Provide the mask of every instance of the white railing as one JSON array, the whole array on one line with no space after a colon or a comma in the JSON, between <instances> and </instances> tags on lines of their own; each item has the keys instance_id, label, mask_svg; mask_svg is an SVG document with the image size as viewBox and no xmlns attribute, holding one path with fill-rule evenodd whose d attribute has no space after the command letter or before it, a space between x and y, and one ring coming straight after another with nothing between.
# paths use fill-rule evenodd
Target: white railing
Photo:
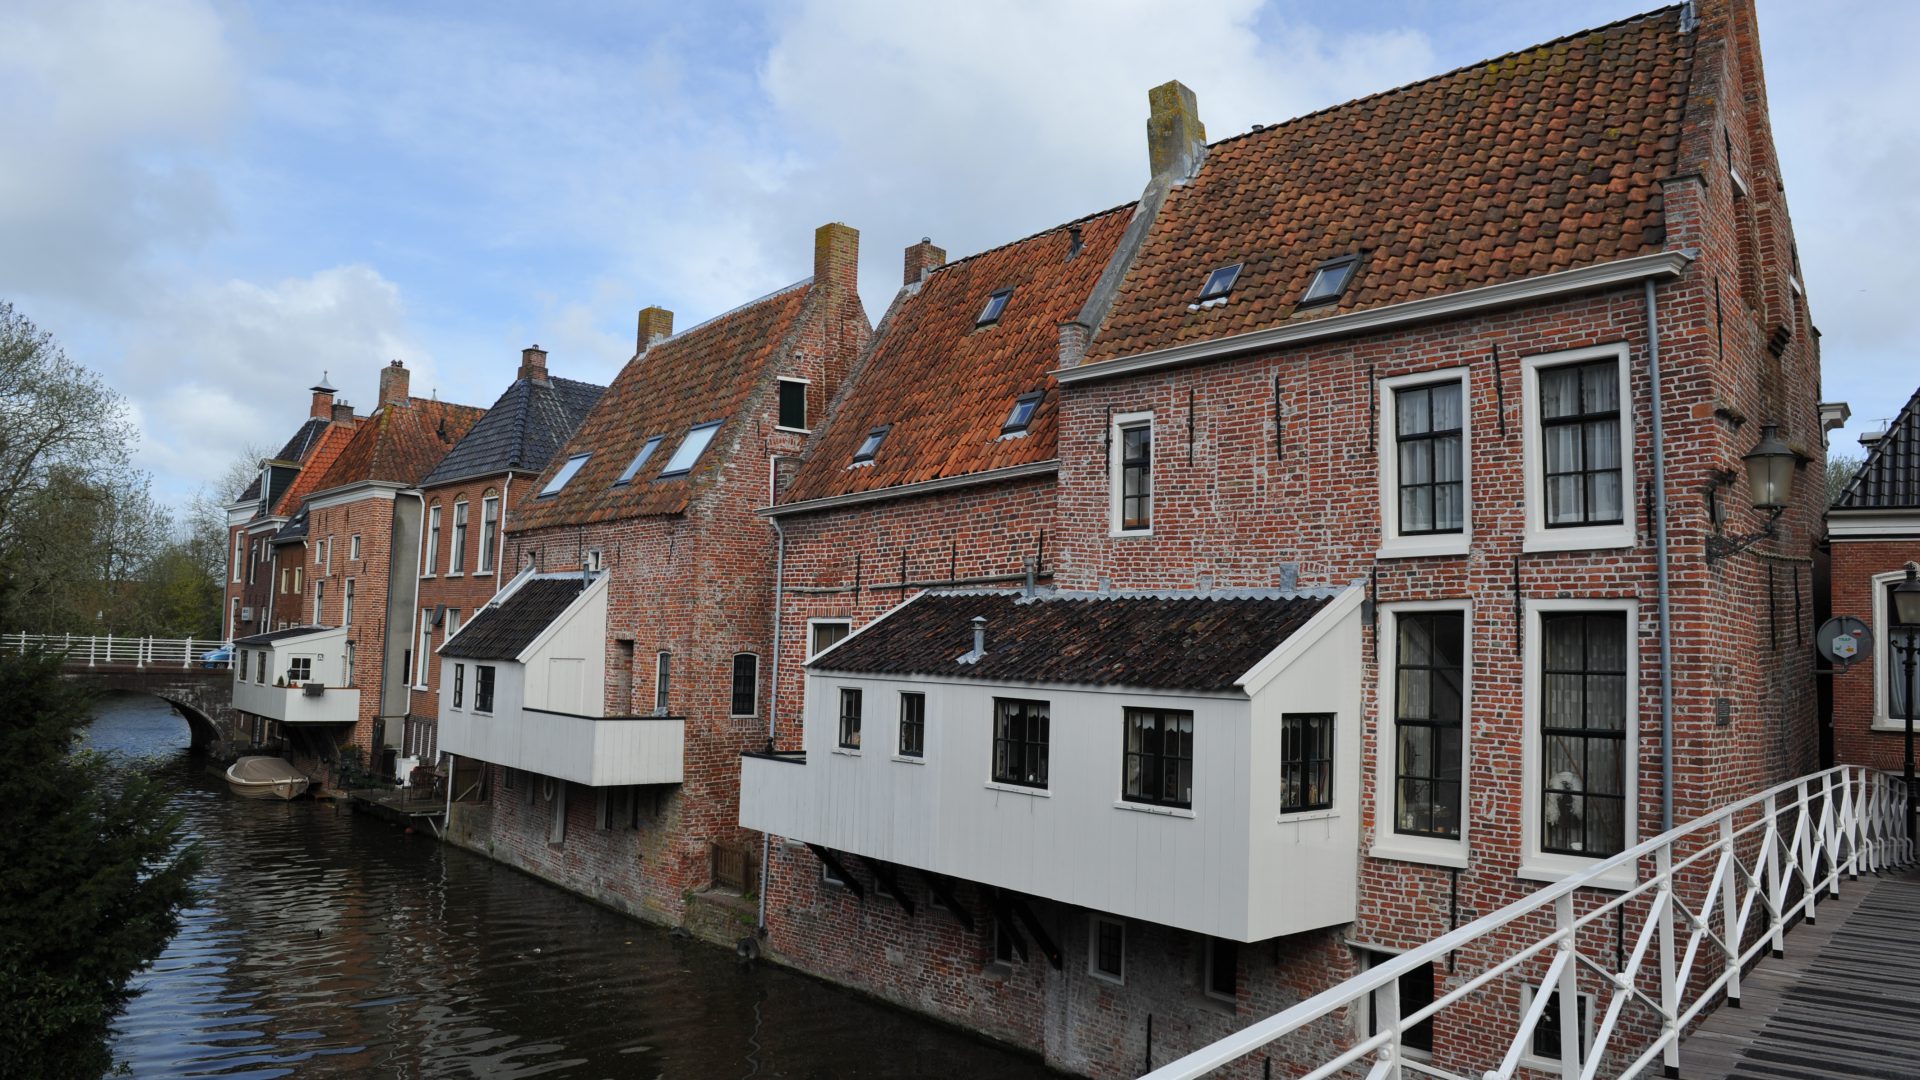
<instances>
[{"instance_id":1,"label":"white railing","mask_svg":"<svg viewBox=\"0 0 1920 1080\"><path fill-rule=\"evenodd\" d=\"M63 651L72 665L84 659L88 666L119 664L139 667L156 666L190 667L197 663L206 663L205 654L220 649L229 649L228 659L212 662L217 667L231 667L230 643L207 639L173 639L145 637L74 635L41 635L21 632L0 635L0 648L23 654L30 650Z\"/></svg>"},{"instance_id":2,"label":"white railing","mask_svg":"<svg viewBox=\"0 0 1920 1080\"><path fill-rule=\"evenodd\" d=\"M1143 1080L1189 1080L1265 1051L1274 1076L1286 1060L1300 1080L1364 1075L1370 1080L1395 1080L1414 1075L1463 1080L1507 1080L1519 1070L1550 999L1575 1002L1583 989L1594 995L1595 1028L1563 1007L1562 1037L1558 1062L1526 1062L1537 1075L1546 1064L1564 1080L1636 1076L1659 1059L1677 1076L1681 1034L1721 995L1738 1002L1741 969L1765 950L1783 956L1786 929L1798 916L1814 922L1821 897L1838 895L1840 879L1908 863L1913 855L1906 833L1906 793L1897 777L1845 765L1782 784L1663 834L1390 960L1262 1021L1147 1074ZM1431 1004L1403 1013L1397 989L1401 975L1452 959L1453 975ZM1406 1031L1433 1018L1431 1054L1403 1046ZM1601 891L1625 875L1639 882L1624 892ZM1531 988L1532 1004L1521 1015L1516 989ZM1373 1035L1362 1025L1371 998Z\"/></svg>"}]
</instances>

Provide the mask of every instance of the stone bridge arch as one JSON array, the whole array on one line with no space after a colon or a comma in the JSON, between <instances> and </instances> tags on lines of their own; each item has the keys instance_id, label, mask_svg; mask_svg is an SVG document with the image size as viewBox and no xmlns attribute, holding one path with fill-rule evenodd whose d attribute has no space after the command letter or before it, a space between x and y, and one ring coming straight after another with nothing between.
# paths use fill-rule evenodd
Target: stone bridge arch
<instances>
[{"instance_id":1,"label":"stone bridge arch","mask_svg":"<svg viewBox=\"0 0 1920 1080\"><path fill-rule=\"evenodd\" d=\"M232 671L227 668L115 665L88 666L84 661L67 666L66 675L103 689L146 693L164 700L188 722L193 750L222 754L233 744L239 731L238 715L232 705Z\"/></svg>"}]
</instances>

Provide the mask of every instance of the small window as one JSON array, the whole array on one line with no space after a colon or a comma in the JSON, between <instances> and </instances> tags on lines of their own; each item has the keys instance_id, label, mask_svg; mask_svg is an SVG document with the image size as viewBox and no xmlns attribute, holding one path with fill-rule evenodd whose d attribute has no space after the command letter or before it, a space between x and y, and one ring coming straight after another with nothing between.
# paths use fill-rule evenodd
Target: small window
<instances>
[{"instance_id":1,"label":"small window","mask_svg":"<svg viewBox=\"0 0 1920 1080\"><path fill-rule=\"evenodd\" d=\"M1193 712L1128 707L1124 712L1123 779L1122 797L1125 801L1181 808L1191 808L1193 768Z\"/></svg>"},{"instance_id":2,"label":"small window","mask_svg":"<svg viewBox=\"0 0 1920 1080\"><path fill-rule=\"evenodd\" d=\"M1400 535L1426 535L1462 532L1465 526L1463 382L1456 380L1445 381L1395 390L1394 402L1398 528Z\"/></svg>"},{"instance_id":3,"label":"small window","mask_svg":"<svg viewBox=\"0 0 1920 1080\"><path fill-rule=\"evenodd\" d=\"M852 462L853 465L860 465L872 462L880 447L891 430L891 424L872 429L857 450Z\"/></svg>"},{"instance_id":4,"label":"small window","mask_svg":"<svg viewBox=\"0 0 1920 1080\"><path fill-rule=\"evenodd\" d=\"M732 673L731 715L737 717L753 716L757 713L758 657L750 652L734 655Z\"/></svg>"},{"instance_id":5,"label":"small window","mask_svg":"<svg viewBox=\"0 0 1920 1080\"><path fill-rule=\"evenodd\" d=\"M781 378L779 382L778 414L777 425L782 428L797 430L807 430L807 402L806 398L808 383L803 380Z\"/></svg>"},{"instance_id":6,"label":"small window","mask_svg":"<svg viewBox=\"0 0 1920 1080\"><path fill-rule=\"evenodd\" d=\"M518 782L519 770L512 768L504 768L502 786L504 791L516 791Z\"/></svg>"},{"instance_id":7,"label":"small window","mask_svg":"<svg viewBox=\"0 0 1920 1080\"><path fill-rule=\"evenodd\" d=\"M1152 428L1150 420L1140 422L1121 424L1115 433L1118 445L1116 529L1122 532L1144 532L1152 529Z\"/></svg>"},{"instance_id":8,"label":"small window","mask_svg":"<svg viewBox=\"0 0 1920 1080\"><path fill-rule=\"evenodd\" d=\"M667 716L669 711L670 661L670 653L665 650L657 653L655 715Z\"/></svg>"},{"instance_id":9,"label":"small window","mask_svg":"<svg viewBox=\"0 0 1920 1080\"><path fill-rule=\"evenodd\" d=\"M908 757L922 757L924 753L925 715L925 695L921 693L904 693L900 693L900 713L898 754Z\"/></svg>"},{"instance_id":10,"label":"small window","mask_svg":"<svg viewBox=\"0 0 1920 1080\"><path fill-rule=\"evenodd\" d=\"M1024 433L1029 427L1040 403L1044 397L1044 391L1037 391L1019 396L1002 428L1003 435Z\"/></svg>"},{"instance_id":11,"label":"small window","mask_svg":"<svg viewBox=\"0 0 1920 1080\"><path fill-rule=\"evenodd\" d=\"M463 709L464 699L465 665L461 663L454 663L453 668L452 699L451 704L454 709Z\"/></svg>"},{"instance_id":12,"label":"small window","mask_svg":"<svg viewBox=\"0 0 1920 1080\"><path fill-rule=\"evenodd\" d=\"M361 560L361 537L356 534L350 537L349 554L349 560Z\"/></svg>"},{"instance_id":13,"label":"small window","mask_svg":"<svg viewBox=\"0 0 1920 1080\"><path fill-rule=\"evenodd\" d=\"M1125 923L1121 920L1093 914L1090 918L1089 973L1095 977L1116 983L1124 983L1125 955Z\"/></svg>"},{"instance_id":14,"label":"small window","mask_svg":"<svg viewBox=\"0 0 1920 1080\"><path fill-rule=\"evenodd\" d=\"M1331 809L1333 795L1332 788L1333 716L1329 714L1289 714L1282 717L1282 782L1281 813Z\"/></svg>"},{"instance_id":15,"label":"small window","mask_svg":"<svg viewBox=\"0 0 1920 1080\"><path fill-rule=\"evenodd\" d=\"M495 667L488 665L476 665L475 674L474 711L481 713L493 713L494 707Z\"/></svg>"},{"instance_id":16,"label":"small window","mask_svg":"<svg viewBox=\"0 0 1920 1080\"><path fill-rule=\"evenodd\" d=\"M342 618L341 623L342 627L351 627L353 622L355 586L355 578L346 578L343 583Z\"/></svg>"},{"instance_id":17,"label":"small window","mask_svg":"<svg viewBox=\"0 0 1920 1080\"><path fill-rule=\"evenodd\" d=\"M857 688L840 688L840 708L837 746L844 749L859 749L861 745L862 701L862 691Z\"/></svg>"},{"instance_id":18,"label":"small window","mask_svg":"<svg viewBox=\"0 0 1920 1080\"><path fill-rule=\"evenodd\" d=\"M581 469L591 457L591 453L571 456L540 491L538 497L552 496L562 490Z\"/></svg>"},{"instance_id":19,"label":"small window","mask_svg":"<svg viewBox=\"0 0 1920 1080\"><path fill-rule=\"evenodd\" d=\"M1048 786L1050 739L1050 707L1047 701L1012 699L996 699L993 780L999 783L1044 789Z\"/></svg>"},{"instance_id":20,"label":"small window","mask_svg":"<svg viewBox=\"0 0 1920 1080\"><path fill-rule=\"evenodd\" d=\"M297 684L311 680L312 658L304 656L290 658L287 676L289 684Z\"/></svg>"},{"instance_id":21,"label":"small window","mask_svg":"<svg viewBox=\"0 0 1920 1080\"><path fill-rule=\"evenodd\" d=\"M824 884L838 888L845 888L848 883L834 871L832 864L825 860L821 860L821 879Z\"/></svg>"},{"instance_id":22,"label":"small window","mask_svg":"<svg viewBox=\"0 0 1920 1080\"><path fill-rule=\"evenodd\" d=\"M976 321L976 326L987 326L997 323L1005 309L1013 291L1012 289L1003 289L992 293L986 302Z\"/></svg>"},{"instance_id":23,"label":"small window","mask_svg":"<svg viewBox=\"0 0 1920 1080\"><path fill-rule=\"evenodd\" d=\"M1214 269L1206 279L1200 298L1205 301L1227 296L1232 289L1242 268L1242 264L1238 263Z\"/></svg>"},{"instance_id":24,"label":"small window","mask_svg":"<svg viewBox=\"0 0 1920 1080\"><path fill-rule=\"evenodd\" d=\"M1227 1001L1236 1001L1238 988L1238 945L1234 941L1217 938L1207 938L1205 989L1208 996Z\"/></svg>"},{"instance_id":25,"label":"small window","mask_svg":"<svg viewBox=\"0 0 1920 1080\"><path fill-rule=\"evenodd\" d=\"M602 551L598 549L589 549L584 560L586 570L590 572L599 572L602 568Z\"/></svg>"},{"instance_id":26,"label":"small window","mask_svg":"<svg viewBox=\"0 0 1920 1080\"><path fill-rule=\"evenodd\" d=\"M1018 951L1015 944L1017 931L996 917L991 925L992 935L993 957L995 963L1005 966L1011 966L1018 958Z\"/></svg>"},{"instance_id":27,"label":"small window","mask_svg":"<svg viewBox=\"0 0 1920 1080\"><path fill-rule=\"evenodd\" d=\"M1358 263L1358 256L1348 256L1327 262L1316 268L1300 302L1301 306L1330 302L1338 300L1350 282Z\"/></svg>"},{"instance_id":28,"label":"small window","mask_svg":"<svg viewBox=\"0 0 1920 1080\"><path fill-rule=\"evenodd\" d=\"M1543 1063L1561 1061L1564 1046L1565 1032L1560 992L1556 989L1545 1006L1534 1030L1528 1056ZM1592 1044L1593 994L1582 992L1577 994L1578 1025L1581 1036L1582 1060L1586 1060ZM1521 1014L1530 1009L1537 991L1531 987L1525 987L1521 1001Z\"/></svg>"},{"instance_id":29,"label":"small window","mask_svg":"<svg viewBox=\"0 0 1920 1080\"><path fill-rule=\"evenodd\" d=\"M664 437L657 435L648 438L636 455L615 481L614 487L629 484L645 465L663 441Z\"/></svg>"},{"instance_id":30,"label":"small window","mask_svg":"<svg viewBox=\"0 0 1920 1080\"><path fill-rule=\"evenodd\" d=\"M663 478L689 474L715 436L723 421L713 421L692 427L664 466L660 475Z\"/></svg>"},{"instance_id":31,"label":"small window","mask_svg":"<svg viewBox=\"0 0 1920 1080\"><path fill-rule=\"evenodd\" d=\"M1400 1015L1407 1016L1427 1007L1434 1002L1435 966L1430 962L1415 968L1396 979ZM1433 1022L1430 1018L1402 1030L1402 1047L1425 1055L1431 1053L1433 1041ZM1367 1001L1368 1035L1377 1034L1383 1019L1376 990ZM1391 960L1391 954L1367 953L1369 969Z\"/></svg>"},{"instance_id":32,"label":"small window","mask_svg":"<svg viewBox=\"0 0 1920 1080\"><path fill-rule=\"evenodd\" d=\"M810 626L809 659L820 654L847 637L850 633L851 625L849 621L829 620L812 622Z\"/></svg>"}]
</instances>

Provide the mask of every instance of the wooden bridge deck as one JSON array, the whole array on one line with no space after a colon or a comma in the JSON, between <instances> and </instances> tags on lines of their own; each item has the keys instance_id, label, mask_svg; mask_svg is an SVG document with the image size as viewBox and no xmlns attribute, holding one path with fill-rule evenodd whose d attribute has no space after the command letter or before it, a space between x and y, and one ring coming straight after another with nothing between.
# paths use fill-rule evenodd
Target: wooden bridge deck
<instances>
[{"instance_id":1,"label":"wooden bridge deck","mask_svg":"<svg viewBox=\"0 0 1920 1080\"><path fill-rule=\"evenodd\" d=\"M1841 896L1820 906L1816 925L1802 924L1786 936L1786 957L1765 960L1743 979L1741 1009L1722 1008L1680 1045L1681 1076L1689 1080L1827 1080L1831 1078L1920 1078L1920 872L1911 871L1841 883Z\"/></svg>"}]
</instances>

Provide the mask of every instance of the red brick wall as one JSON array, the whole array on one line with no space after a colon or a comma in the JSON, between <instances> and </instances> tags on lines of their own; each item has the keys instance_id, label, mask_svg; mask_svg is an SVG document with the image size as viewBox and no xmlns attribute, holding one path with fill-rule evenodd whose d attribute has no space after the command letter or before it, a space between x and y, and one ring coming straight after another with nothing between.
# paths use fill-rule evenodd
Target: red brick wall
<instances>
[{"instance_id":1,"label":"red brick wall","mask_svg":"<svg viewBox=\"0 0 1920 1080\"><path fill-rule=\"evenodd\" d=\"M426 574L427 558L423 552L416 612L434 610L442 606L460 612L461 623L471 619L517 571L503 542L507 525L506 496L511 494L505 473L434 487L423 492L426 509L421 524L423 551L431 537L430 524L435 506L441 511L441 527L433 575ZM432 762L437 751L437 722L439 714L439 663L428 664L427 690L412 689L408 728L402 751ZM484 498L501 498L492 566L481 570ZM452 556L454 506L464 499L468 508L463 571L454 574ZM445 622L433 634L434 649L446 643L448 627ZM532 484L532 477L516 477L518 484Z\"/></svg>"},{"instance_id":2,"label":"red brick wall","mask_svg":"<svg viewBox=\"0 0 1920 1080\"><path fill-rule=\"evenodd\" d=\"M350 738L341 743L358 746L367 765L377 764L380 749L374 743L374 722L379 713L384 657L384 640L389 618L405 618L412 632L412 615L407 611L388 612L388 590L394 507L392 499L371 497L309 511L307 554L307 593L315 624L338 627L345 623L345 583L350 577L355 582L350 638L354 645L353 685L360 690L359 717ZM312 602L318 582L325 582L324 596L316 608ZM360 559L351 558L353 535L360 536ZM331 570L328 565L328 537L332 538Z\"/></svg>"},{"instance_id":3,"label":"red brick wall","mask_svg":"<svg viewBox=\"0 0 1920 1080\"><path fill-rule=\"evenodd\" d=\"M1888 676L1871 653L1833 675L1833 725L1836 762L1899 770L1904 764L1904 726L1882 725L1884 730L1874 730L1876 683ZM1893 659L1895 678L1905 678L1900 652L1888 649L1889 621L1875 621L1873 602L1873 576L1899 572L1909 560L1920 560L1920 538L1875 540L1832 540L1831 545L1831 609L1834 616L1851 615L1868 624L1877 650L1886 650Z\"/></svg>"}]
</instances>

